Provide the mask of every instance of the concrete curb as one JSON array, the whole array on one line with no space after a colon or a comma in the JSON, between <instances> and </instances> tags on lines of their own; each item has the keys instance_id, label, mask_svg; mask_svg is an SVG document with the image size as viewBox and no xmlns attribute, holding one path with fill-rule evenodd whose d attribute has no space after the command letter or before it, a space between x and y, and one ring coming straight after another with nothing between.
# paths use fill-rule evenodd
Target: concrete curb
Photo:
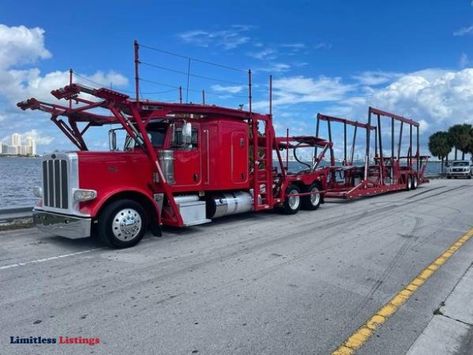
<instances>
[{"instance_id":1,"label":"concrete curb","mask_svg":"<svg viewBox=\"0 0 473 355\"><path fill-rule=\"evenodd\" d=\"M428 354L432 355L459 354L471 354L473 351L472 347L473 325L473 263L465 274L460 280L446 300L441 305L427 326L411 347L407 353L409 355L419 355Z\"/></svg>"}]
</instances>

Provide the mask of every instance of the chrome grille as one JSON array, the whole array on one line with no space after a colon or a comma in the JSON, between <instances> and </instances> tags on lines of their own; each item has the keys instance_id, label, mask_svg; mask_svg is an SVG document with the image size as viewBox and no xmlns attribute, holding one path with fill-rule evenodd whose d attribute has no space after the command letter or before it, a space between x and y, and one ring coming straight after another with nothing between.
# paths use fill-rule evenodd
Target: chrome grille
<instances>
[{"instance_id":1,"label":"chrome grille","mask_svg":"<svg viewBox=\"0 0 473 355\"><path fill-rule=\"evenodd\" d=\"M67 160L63 159L48 159L43 161L42 165L43 173L43 202L44 206L56 208L67 209L69 204L68 197L69 188L68 183L68 169Z\"/></svg>"}]
</instances>

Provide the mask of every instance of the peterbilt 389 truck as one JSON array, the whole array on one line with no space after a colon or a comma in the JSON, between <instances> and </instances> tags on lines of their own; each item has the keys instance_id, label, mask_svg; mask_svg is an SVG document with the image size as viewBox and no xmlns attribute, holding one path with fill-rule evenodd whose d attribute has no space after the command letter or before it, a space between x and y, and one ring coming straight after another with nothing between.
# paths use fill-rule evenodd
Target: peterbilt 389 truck
<instances>
[{"instance_id":1,"label":"peterbilt 389 truck","mask_svg":"<svg viewBox=\"0 0 473 355\"><path fill-rule=\"evenodd\" d=\"M33 98L18 104L21 109L41 110L51 114L51 119L78 149L73 152L55 153L44 156L42 163L42 186L37 191L40 200L33 210L34 223L41 229L51 234L72 238L96 236L110 246L120 248L133 246L140 241L148 228L156 235L160 235L162 225L181 227L206 223L215 218L243 212L278 209L287 214L296 214L300 209L315 210L323 202L329 168L320 166L323 156L332 143L314 136L276 137L271 115L202 104L165 103L161 102L134 100L119 92L104 88L92 88L72 83L51 93L56 99L74 101L74 106L43 102ZM116 128L109 131L111 150L106 152L90 151L84 139L84 134L92 126L117 125L126 132L125 144L119 151L116 145ZM307 166L294 173L288 169L281 152L292 149L297 161ZM309 161L297 158L298 150L304 147L316 152L315 146L320 151Z\"/></svg>"}]
</instances>

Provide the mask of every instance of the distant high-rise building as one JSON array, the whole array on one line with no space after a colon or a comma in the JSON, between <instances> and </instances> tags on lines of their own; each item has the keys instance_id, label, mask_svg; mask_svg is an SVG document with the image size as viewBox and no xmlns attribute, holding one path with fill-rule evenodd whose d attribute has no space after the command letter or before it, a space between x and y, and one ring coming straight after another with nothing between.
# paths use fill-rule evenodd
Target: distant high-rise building
<instances>
[{"instance_id":1,"label":"distant high-rise building","mask_svg":"<svg viewBox=\"0 0 473 355\"><path fill-rule=\"evenodd\" d=\"M17 146L9 145L8 147L7 154L13 155L17 155L20 154L19 148L21 147Z\"/></svg>"},{"instance_id":2,"label":"distant high-rise building","mask_svg":"<svg viewBox=\"0 0 473 355\"><path fill-rule=\"evenodd\" d=\"M20 146L21 144L21 135L17 133L13 133L11 137L11 145L14 146Z\"/></svg>"},{"instance_id":3,"label":"distant high-rise building","mask_svg":"<svg viewBox=\"0 0 473 355\"><path fill-rule=\"evenodd\" d=\"M33 136L28 136L23 139L21 135L17 133L13 133L11 136L11 145L4 143L0 141L0 154L5 155L13 155L34 156L37 154L37 149L35 140Z\"/></svg>"},{"instance_id":4,"label":"distant high-rise building","mask_svg":"<svg viewBox=\"0 0 473 355\"><path fill-rule=\"evenodd\" d=\"M29 148L29 154L34 156L35 154L36 156L36 143L33 137L29 136L27 136L27 145Z\"/></svg>"}]
</instances>

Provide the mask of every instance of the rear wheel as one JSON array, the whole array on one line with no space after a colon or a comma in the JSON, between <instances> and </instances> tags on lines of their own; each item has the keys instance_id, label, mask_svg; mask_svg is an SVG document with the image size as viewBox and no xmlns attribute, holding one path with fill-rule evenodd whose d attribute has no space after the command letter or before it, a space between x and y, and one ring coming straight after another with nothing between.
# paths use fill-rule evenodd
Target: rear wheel
<instances>
[{"instance_id":1,"label":"rear wheel","mask_svg":"<svg viewBox=\"0 0 473 355\"><path fill-rule=\"evenodd\" d=\"M321 201L321 197L320 190L318 184L313 183L307 190L307 192L311 192L311 195L307 195L302 197L302 208L308 210L315 210L319 208Z\"/></svg>"},{"instance_id":2,"label":"rear wheel","mask_svg":"<svg viewBox=\"0 0 473 355\"><path fill-rule=\"evenodd\" d=\"M411 178L411 189L416 189L418 186L418 181L417 176L413 175Z\"/></svg>"},{"instance_id":3,"label":"rear wheel","mask_svg":"<svg viewBox=\"0 0 473 355\"><path fill-rule=\"evenodd\" d=\"M131 200L126 199L113 202L104 208L100 215L97 228L99 237L101 241L110 246L116 248L125 248L134 246L143 238L147 223L146 214L142 206L138 202Z\"/></svg>"},{"instance_id":4,"label":"rear wheel","mask_svg":"<svg viewBox=\"0 0 473 355\"><path fill-rule=\"evenodd\" d=\"M300 191L299 187L295 185L291 185L286 189L287 195L282 208L283 213L288 214L295 214L299 211L301 204L301 198L297 195L301 192ZM293 196L296 195L298 196Z\"/></svg>"},{"instance_id":5,"label":"rear wheel","mask_svg":"<svg viewBox=\"0 0 473 355\"><path fill-rule=\"evenodd\" d=\"M406 176L406 189L407 191L411 190L412 181L411 176L407 175Z\"/></svg>"}]
</instances>

